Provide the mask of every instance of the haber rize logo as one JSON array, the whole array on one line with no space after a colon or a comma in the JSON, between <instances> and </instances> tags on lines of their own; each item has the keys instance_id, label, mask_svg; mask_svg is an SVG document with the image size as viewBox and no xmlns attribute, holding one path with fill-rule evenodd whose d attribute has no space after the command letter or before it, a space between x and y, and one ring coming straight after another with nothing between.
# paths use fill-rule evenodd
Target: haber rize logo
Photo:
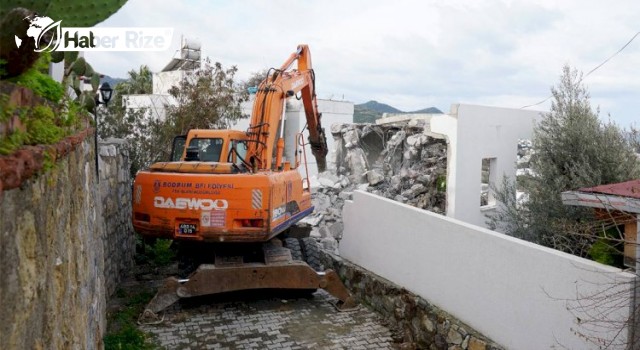
<instances>
[{"instance_id":1,"label":"haber rize logo","mask_svg":"<svg viewBox=\"0 0 640 350\"><path fill-rule=\"evenodd\" d=\"M34 15L34 16L23 19L29 22L29 26L25 35L34 39L36 52L53 51L59 46L61 35L61 26L60 28L61 21L56 22L52 19L48 17ZM21 47L22 41L16 34L15 39L17 47Z\"/></svg>"},{"instance_id":2,"label":"haber rize logo","mask_svg":"<svg viewBox=\"0 0 640 350\"><path fill-rule=\"evenodd\" d=\"M29 24L26 33L14 33L15 41L18 48L25 45L24 41L34 39L35 52L68 51L162 51L169 48L173 34L173 29L164 27L117 27L113 28L105 27L61 27L61 21L55 21L49 17L36 15L23 18Z\"/></svg>"}]
</instances>

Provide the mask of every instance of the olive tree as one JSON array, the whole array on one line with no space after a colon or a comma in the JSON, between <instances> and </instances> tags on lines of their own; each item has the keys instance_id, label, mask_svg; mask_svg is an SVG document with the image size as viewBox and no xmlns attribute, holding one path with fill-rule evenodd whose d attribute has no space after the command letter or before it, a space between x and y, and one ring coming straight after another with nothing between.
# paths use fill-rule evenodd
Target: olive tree
<instances>
[{"instance_id":1,"label":"olive tree","mask_svg":"<svg viewBox=\"0 0 640 350\"><path fill-rule=\"evenodd\" d=\"M582 81L582 75L569 67L564 66L559 84L551 89L553 98L550 111L534 126L533 151L530 164L532 174L519 179L519 185L529 198L521 204L515 200L516 185L505 180L496 191L496 197L502 204L498 212L490 217L489 225L513 236L585 257L589 257L589 253L600 232L591 232L592 236L567 232L567 228L582 224L592 227L596 220L591 209L562 205L561 192L580 188L625 181L635 178L639 175L638 159L633 150L633 145L627 134L611 121L603 122L598 117L598 110L591 107L590 96Z\"/></svg>"},{"instance_id":2,"label":"olive tree","mask_svg":"<svg viewBox=\"0 0 640 350\"><path fill-rule=\"evenodd\" d=\"M248 99L248 94L233 80L238 69L234 66L226 70L219 62L213 63L206 58L201 67L188 73L177 85L170 88L169 93L173 101L169 104L155 107L166 110L162 118L157 112L149 109L127 110L122 103L121 96L129 94L149 94L152 89L152 75L148 67L143 66L137 71L133 70L129 72L129 79L115 87L115 101L109 108L109 112L101 126L100 135L104 137L117 137L129 140L132 177L139 170L144 169L156 161L167 161L173 137L185 134L191 129L197 128L208 129L225 129L234 121L245 116L242 112L241 104Z\"/></svg>"},{"instance_id":3,"label":"olive tree","mask_svg":"<svg viewBox=\"0 0 640 350\"><path fill-rule=\"evenodd\" d=\"M495 189L496 198L501 204L497 212L489 218L489 226L507 234L579 256L622 267L622 250L629 241L618 228L628 220L636 221L634 216L604 211L597 213L591 208L563 205L561 198L562 191L626 181L639 177L639 162L634 150L638 149L637 133L625 131L610 121L602 122L598 116L598 109L592 109L588 91L582 83L582 75L565 65L558 85L551 89L553 99L550 109L534 128L532 154L530 164L531 174L518 178L518 184L504 179L502 184ZM621 293L607 294L606 298L599 294L585 294L579 290L575 291L577 300L567 302L568 311L575 312L580 324L575 332L600 348L611 348L623 342L628 348L637 348L639 334L635 326L639 313L637 307L633 308L629 318L621 320L614 317L616 309L628 309L630 304L629 291L637 286L613 284L601 287L605 290L619 290ZM591 333L587 334L582 333L582 328L607 332L614 331L615 339L604 339ZM523 201L516 201L516 188L525 192L527 199ZM625 329L631 329L630 338L626 337ZM611 312L595 312L610 308Z\"/></svg>"},{"instance_id":4,"label":"olive tree","mask_svg":"<svg viewBox=\"0 0 640 350\"><path fill-rule=\"evenodd\" d=\"M199 128L204 129L225 129L230 127L234 121L248 116L243 114L241 104L248 99L248 94L234 79L237 69L236 65L226 69L218 62L212 63L207 58L203 63L202 67L185 76L179 84L170 88L169 93L176 103L166 105L166 118L156 132L157 142L156 156L158 160L167 159L170 151L171 141L175 136L185 134L191 129Z\"/></svg>"}]
</instances>

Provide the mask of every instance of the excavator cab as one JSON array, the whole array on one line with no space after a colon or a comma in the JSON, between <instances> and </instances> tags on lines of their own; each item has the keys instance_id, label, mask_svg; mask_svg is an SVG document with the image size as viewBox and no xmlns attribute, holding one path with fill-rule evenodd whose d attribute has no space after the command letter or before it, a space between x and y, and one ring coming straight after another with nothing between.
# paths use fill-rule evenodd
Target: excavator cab
<instances>
[{"instance_id":1,"label":"excavator cab","mask_svg":"<svg viewBox=\"0 0 640 350\"><path fill-rule=\"evenodd\" d=\"M193 130L187 135L181 135L174 138L169 162L190 161L211 162L239 164L243 163L247 152L247 136L243 133L231 130Z\"/></svg>"},{"instance_id":2,"label":"excavator cab","mask_svg":"<svg viewBox=\"0 0 640 350\"><path fill-rule=\"evenodd\" d=\"M184 148L186 144L187 135L180 135L173 138L172 149L170 156L169 162L175 162L180 161L184 152Z\"/></svg>"}]
</instances>

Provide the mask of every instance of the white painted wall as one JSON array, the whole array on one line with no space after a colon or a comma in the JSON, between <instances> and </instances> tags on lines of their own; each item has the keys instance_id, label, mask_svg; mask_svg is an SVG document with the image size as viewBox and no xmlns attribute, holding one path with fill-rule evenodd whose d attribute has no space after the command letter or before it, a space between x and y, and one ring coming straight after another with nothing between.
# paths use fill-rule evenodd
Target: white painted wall
<instances>
[{"instance_id":1,"label":"white painted wall","mask_svg":"<svg viewBox=\"0 0 640 350\"><path fill-rule=\"evenodd\" d=\"M175 100L171 95L148 94L138 94L136 95L126 95L122 96L123 104L127 110L127 112L132 111L136 111L141 109L145 109L148 117L152 117L157 119L164 120L166 115L166 105L171 105L175 104Z\"/></svg>"},{"instance_id":2,"label":"white painted wall","mask_svg":"<svg viewBox=\"0 0 640 350\"><path fill-rule=\"evenodd\" d=\"M166 105L175 105L177 101L168 93L172 86L177 86L186 77L193 73L191 71L178 70L174 71L170 71L153 73L153 94L134 94L121 96L123 103L127 110L134 110L146 109L148 116L163 120L166 115Z\"/></svg>"},{"instance_id":3,"label":"white painted wall","mask_svg":"<svg viewBox=\"0 0 640 350\"><path fill-rule=\"evenodd\" d=\"M591 295L599 293L600 304L589 310L594 315L605 312L613 319L622 320L629 316L628 302L619 298L631 298L630 283L636 278L633 274L514 238L454 219L419 209L365 192L355 191L353 201L347 201L343 210L344 234L340 246L340 255L348 260L419 295L509 349L549 349L553 348L592 349L598 348L575 334L575 330L594 336L613 338L617 329L599 329L591 330L577 323L576 315L584 321L590 319L579 310L574 314L568 310L577 306L576 294ZM618 342L626 341L627 331L623 329ZM619 304L620 308L610 309L611 303ZM614 343L613 349L620 348L618 343ZM618 297L608 298L618 292Z\"/></svg>"},{"instance_id":4,"label":"white painted wall","mask_svg":"<svg viewBox=\"0 0 640 350\"><path fill-rule=\"evenodd\" d=\"M49 75L56 81L61 83L64 77L64 61L57 63L52 63L54 62L49 63Z\"/></svg>"},{"instance_id":5,"label":"white painted wall","mask_svg":"<svg viewBox=\"0 0 640 350\"><path fill-rule=\"evenodd\" d=\"M511 179L515 179L518 139L531 139L534 122L540 117L540 112L516 109L460 104L453 104L449 114L432 115L430 122L430 128L431 132L445 135L448 141L447 198L447 216L480 226L486 227L486 214L495 210L495 206L480 207L481 164L483 158L497 158L495 178L500 185L504 174Z\"/></svg>"},{"instance_id":6,"label":"white painted wall","mask_svg":"<svg viewBox=\"0 0 640 350\"><path fill-rule=\"evenodd\" d=\"M181 81L190 74L192 74L192 71L177 70L173 71L170 71L153 73L153 94L160 95L169 95L169 89L174 86L178 86Z\"/></svg>"}]
</instances>

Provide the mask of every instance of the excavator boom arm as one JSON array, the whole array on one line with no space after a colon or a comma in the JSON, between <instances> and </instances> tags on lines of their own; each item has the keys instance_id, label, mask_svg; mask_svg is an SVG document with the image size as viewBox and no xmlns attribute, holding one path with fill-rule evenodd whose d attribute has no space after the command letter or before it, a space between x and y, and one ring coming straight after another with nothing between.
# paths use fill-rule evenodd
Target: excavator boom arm
<instances>
[{"instance_id":1,"label":"excavator boom arm","mask_svg":"<svg viewBox=\"0 0 640 350\"><path fill-rule=\"evenodd\" d=\"M255 170L267 170L276 168L281 165L274 162L274 154L280 134L282 119L286 98L299 95L303 102L310 144L320 172L326 170L326 155L328 151L324 131L321 124L321 115L318 111L315 87L315 76L312 66L308 45L299 45L296 52L292 53L279 69L272 69L259 87L256 95L249 132L251 140L247 157ZM297 60L297 69L290 68Z\"/></svg>"}]
</instances>

